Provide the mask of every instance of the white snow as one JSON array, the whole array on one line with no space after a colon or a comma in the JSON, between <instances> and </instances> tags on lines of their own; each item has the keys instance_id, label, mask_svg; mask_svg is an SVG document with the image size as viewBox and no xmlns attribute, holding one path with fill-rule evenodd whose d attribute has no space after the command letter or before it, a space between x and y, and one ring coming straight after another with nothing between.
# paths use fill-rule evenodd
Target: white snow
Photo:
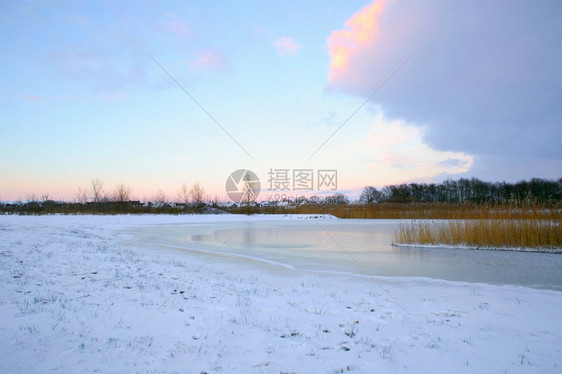
<instances>
[{"instance_id":1,"label":"white snow","mask_svg":"<svg viewBox=\"0 0 562 374\"><path fill-rule=\"evenodd\" d=\"M0 372L75 372L300 373L363 373L386 372L409 373L558 373L562 371L562 296L560 292L519 287L442 281L421 278L361 277L307 272L244 259L185 252L149 245L128 244L126 230L131 226L245 220L244 216L49 216L35 217L1 216L0 225ZM311 217L256 216L252 220L289 219L307 219Z\"/></svg>"}]
</instances>

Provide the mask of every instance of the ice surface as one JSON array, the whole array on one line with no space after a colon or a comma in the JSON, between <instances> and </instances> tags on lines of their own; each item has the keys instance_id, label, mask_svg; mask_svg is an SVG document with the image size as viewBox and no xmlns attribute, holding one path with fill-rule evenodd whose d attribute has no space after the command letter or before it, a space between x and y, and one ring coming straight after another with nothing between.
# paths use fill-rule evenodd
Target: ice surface
<instances>
[{"instance_id":1,"label":"ice surface","mask_svg":"<svg viewBox=\"0 0 562 374\"><path fill-rule=\"evenodd\" d=\"M400 225L399 220L358 220L354 219L338 220L268 220L261 218L242 221L225 221L152 226L139 228L133 233L142 242L190 251L205 251L222 256L237 256L285 266L290 268L323 272L337 272L361 275L425 277L448 280L518 285L562 291L562 258L559 254L492 250L477 250L462 248L428 247L419 246L399 247L392 246L393 235Z\"/></svg>"}]
</instances>

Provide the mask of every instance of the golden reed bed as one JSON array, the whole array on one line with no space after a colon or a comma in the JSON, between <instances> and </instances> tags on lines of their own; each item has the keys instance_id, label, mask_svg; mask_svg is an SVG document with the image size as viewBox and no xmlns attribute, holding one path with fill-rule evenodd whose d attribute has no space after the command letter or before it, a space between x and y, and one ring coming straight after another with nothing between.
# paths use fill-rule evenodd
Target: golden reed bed
<instances>
[{"instance_id":1,"label":"golden reed bed","mask_svg":"<svg viewBox=\"0 0 562 374\"><path fill-rule=\"evenodd\" d=\"M442 245L449 246L465 246L475 248L511 248L543 250L557 252L562 251L562 229L559 221L555 222L541 219L478 219L472 220L419 221L401 225L394 238L394 244L401 244Z\"/></svg>"},{"instance_id":2,"label":"golden reed bed","mask_svg":"<svg viewBox=\"0 0 562 374\"><path fill-rule=\"evenodd\" d=\"M410 204L384 203L359 206L303 206L295 209L295 213L329 213L341 218L409 219L413 221L401 225L394 238L395 244L409 244L463 246L483 248L516 248L555 251L562 251L562 210L559 204L551 205L539 205L534 203L520 204L505 204L501 205L487 204L414 203Z\"/></svg>"}]
</instances>

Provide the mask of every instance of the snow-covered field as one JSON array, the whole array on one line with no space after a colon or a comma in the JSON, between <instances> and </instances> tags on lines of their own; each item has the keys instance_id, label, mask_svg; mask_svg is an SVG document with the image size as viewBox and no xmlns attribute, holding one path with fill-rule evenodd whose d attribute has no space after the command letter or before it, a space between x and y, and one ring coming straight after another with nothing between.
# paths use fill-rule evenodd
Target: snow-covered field
<instances>
[{"instance_id":1,"label":"snow-covered field","mask_svg":"<svg viewBox=\"0 0 562 374\"><path fill-rule=\"evenodd\" d=\"M562 373L562 296L561 292L510 286L496 286L414 278L356 277L305 272L239 259L199 254L124 241L126 228L146 224L175 223L247 219L239 216L62 216L32 217L0 216L0 372L64 372L297 373L391 372L418 373ZM263 216L250 218L256 220L288 218Z\"/></svg>"}]
</instances>

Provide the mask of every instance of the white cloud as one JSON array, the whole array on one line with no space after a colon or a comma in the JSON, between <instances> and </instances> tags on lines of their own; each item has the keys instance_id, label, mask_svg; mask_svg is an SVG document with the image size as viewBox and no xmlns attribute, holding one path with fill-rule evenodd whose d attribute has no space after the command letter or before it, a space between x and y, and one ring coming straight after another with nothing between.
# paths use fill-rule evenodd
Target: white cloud
<instances>
[{"instance_id":1,"label":"white cloud","mask_svg":"<svg viewBox=\"0 0 562 374\"><path fill-rule=\"evenodd\" d=\"M293 39L288 37L282 37L277 39L272 43L276 50L279 56L296 55L302 47Z\"/></svg>"},{"instance_id":2,"label":"white cloud","mask_svg":"<svg viewBox=\"0 0 562 374\"><path fill-rule=\"evenodd\" d=\"M68 48L55 51L50 54L48 62L54 67L62 79L89 83L94 91L99 92L110 92L123 91L144 84L146 81L145 71L141 61L136 59L130 50L124 49L118 52L100 49L90 49L72 48Z\"/></svg>"},{"instance_id":3,"label":"white cloud","mask_svg":"<svg viewBox=\"0 0 562 374\"><path fill-rule=\"evenodd\" d=\"M473 156L462 152L442 151L434 149L424 142L423 135L423 128L405 122L401 120L387 120L380 114L376 117L372 131L358 144L352 144L350 152L355 152L362 161L372 184L381 185L392 184L421 179L430 179L442 175L453 175L463 173L469 170L474 160Z\"/></svg>"}]
</instances>

